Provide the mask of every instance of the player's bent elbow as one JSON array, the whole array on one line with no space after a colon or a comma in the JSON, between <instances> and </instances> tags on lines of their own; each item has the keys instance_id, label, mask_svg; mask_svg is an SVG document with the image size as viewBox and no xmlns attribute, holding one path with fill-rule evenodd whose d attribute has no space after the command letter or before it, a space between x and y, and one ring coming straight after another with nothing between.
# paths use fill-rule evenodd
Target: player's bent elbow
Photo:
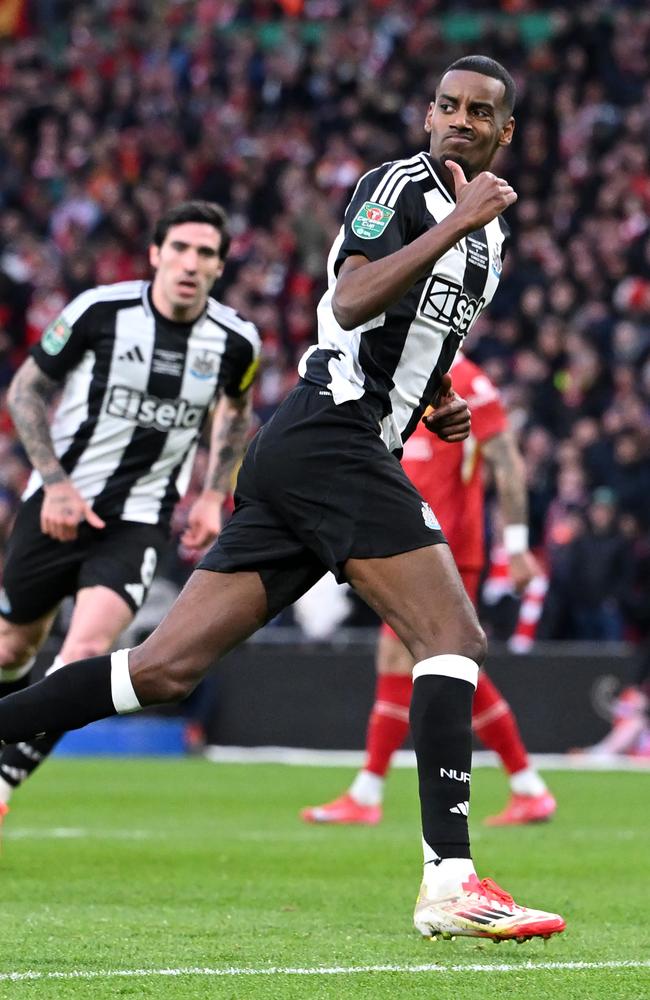
<instances>
[{"instance_id":1,"label":"player's bent elbow","mask_svg":"<svg viewBox=\"0 0 650 1000\"><path fill-rule=\"evenodd\" d=\"M341 303L335 292L332 302L332 310L337 323L342 329L347 331L352 330L364 321L358 317L357 312L353 306Z\"/></svg>"}]
</instances>

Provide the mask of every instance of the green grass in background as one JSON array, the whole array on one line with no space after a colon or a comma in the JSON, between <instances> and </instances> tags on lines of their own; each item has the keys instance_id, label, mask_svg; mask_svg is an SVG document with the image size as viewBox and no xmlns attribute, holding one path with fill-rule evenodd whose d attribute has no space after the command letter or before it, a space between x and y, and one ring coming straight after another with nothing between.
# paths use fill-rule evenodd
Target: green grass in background
<instances>
[{"instance_id":1,"label":"green grass in background","mask_svg":"<svg viewBox=\"0 0 650 1000\"><path fill-rule=\"evenodd\" d=\"M377 828L308 827L298 820L298 808L340 794L353 774L350 770L269 765L215 765L202 760L58 760L48 763L15 797L7 820L0 869L2 893L0 997L93 1000L118 997L185 998L283 998L423 998L477 1000L493 997L634 1000L650 995L650 968L528 969L526 964L640 962L650 959L647 903L650 868L648 858L648 773L556 773L546 776L560 803L556 821L535 827L489 830L479 820L503 805L507 785L499 771L475 770L472 806L474 852L480 876L490 874L522 902L563 913L569 923L567 933L550 941L525 944L462 941L427 943L412 932L411 915L420 875L419 820L414 771L396 771L390 776L384 822ZM90 973L111 970L320 968L389 965L411 968L435 963L445 971L345 972L334 975L175 976L7 979L7 973ZM451 966L516 965L516 971L454 971Z\"/></svg>"}]
</instances>

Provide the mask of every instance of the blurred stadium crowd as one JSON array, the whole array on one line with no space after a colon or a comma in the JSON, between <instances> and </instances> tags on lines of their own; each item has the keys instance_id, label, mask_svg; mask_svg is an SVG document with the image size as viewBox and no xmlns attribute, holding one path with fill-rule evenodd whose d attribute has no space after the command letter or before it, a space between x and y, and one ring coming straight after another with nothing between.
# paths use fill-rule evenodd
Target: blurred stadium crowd
<instances>
[{"instance_id":1,"label":"blurred stadium crowd","mask_svg":"<svg viewBox=\"0 0 650 1000\"><path fill-rule=\"evenodd\" d=\"M548 638L641 638L650 631L650 79L650 10L642 2L590 2L558 11L524 0L493 3L423 0L193 0L106 0L85 4L62 0L11 0L0 20L0 399L0 549L8 531L25 476L25 464L4 405L7 384L28 350L67 300L89 286L147 276L147 238L159 213L190 195L219 201L229 212L234 240L220 297L258 324L263 337L263 362L255 397L257 417L264 422L294 382L296 359L315 336L315 306L325 284L325 258L353 185L364 170L426 147L422 122L441 70L458 56L478 50L509 67L519 86L515 140L498 164L520 195L508 218L514 239L495 304L473 331L466 347L502 390L522 445L529 475L532 539L544 554L551 582L539 633Z\"/></svg>"}]
</instances>

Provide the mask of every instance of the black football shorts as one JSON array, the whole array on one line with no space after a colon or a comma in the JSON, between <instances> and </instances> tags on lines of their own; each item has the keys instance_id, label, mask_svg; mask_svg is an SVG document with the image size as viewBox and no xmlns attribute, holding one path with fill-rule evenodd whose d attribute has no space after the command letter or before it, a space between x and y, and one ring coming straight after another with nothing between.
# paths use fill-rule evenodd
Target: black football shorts
<instances>
[{"instance_id":1,"label":"black football shorts","mask_svg":"<svg viewBox=\"0 0 650 1000\"><path fill-rule=\"evenodd\" d=\"M9 540L0 593L0 616L17 624L26 624L37 620L56 608L65 597L73 595L82 588L102 585L116 592L135 613L142 604L151 584L159 558L167 543L167 532L159 526L115 520L109 521L104 529L93 529L85 521L79 525L77 540L69 542L60 542L43 533L40 527L40 514L42 495L40 489L22 504Z\"/></svg>"},{"instance_id":2,"label":"black football shorts","mask_svg":"<svg viewBox=\"0 0 650 1000\"><path fill-rule=\"evenodd\" d=\"M378 417L364 401L335 404L330 392L302 382L292 391L267 424L258 432L247 452L238 477L233 516L197 568L221 572L258 571L266 588L270 618L292 603L330 569L342 583L346 560L385 557L446 541L431 509L408 479L399 462L380 440Z\"/></svg>"}]
</instances>

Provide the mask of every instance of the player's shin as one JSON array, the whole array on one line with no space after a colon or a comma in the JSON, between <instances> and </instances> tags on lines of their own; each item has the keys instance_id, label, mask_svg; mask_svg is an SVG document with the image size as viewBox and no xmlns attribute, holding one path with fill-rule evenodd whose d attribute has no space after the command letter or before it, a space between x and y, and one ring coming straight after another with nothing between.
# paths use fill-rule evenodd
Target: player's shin
<instances>
[{"instance_id":1,"label":"player's shin","mask_svg":"<svg viewBox=\"0 0 650 1000\"><path fill-rule=\"evenodd\" d=\"M478 665L467 657L455 654L445 654L428 658L416 664L413 671L414 681L410 716L412 733L418 768L424 852L424 884L429 898L439 898L458 890L474 871L469 844L468 821L472 743L471 724L472 702L478 674Z\"/></svg>"},{"instance_id":2,"label":"player's shin","mask_svg":"<svg viewBox=\"0 0 650 1000\"><path fill-rule=\"evenodd\" d=\"M93 721L113 715L133 712L142 707L133 689L128 668L128 650L121 650L113 654L77 661L46 677L42 681L4 699L0 699L0 741L6 744L27 740L41 733L59 733L82 727Z\"/></svg>"}]
</instances>

